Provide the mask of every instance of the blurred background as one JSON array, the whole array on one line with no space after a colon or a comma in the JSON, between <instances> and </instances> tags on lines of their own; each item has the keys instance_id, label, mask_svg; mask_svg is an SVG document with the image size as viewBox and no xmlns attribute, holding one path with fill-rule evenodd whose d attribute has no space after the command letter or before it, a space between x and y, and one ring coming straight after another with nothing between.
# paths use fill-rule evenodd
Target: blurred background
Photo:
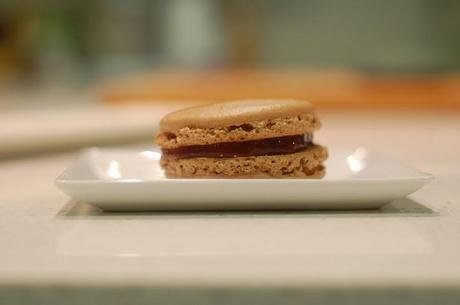
<instances>
[{"instance_id":1,"label":"blurred background","mask_svg":"<svg viewBox=\"0 0 460 305\"><path fill-rule=\"evenodd\" d=\"M150 135L159 117L172 109L197 102L243 98L302 98L310 100L321 110L340 111L405 111L410 114L418 111L457 113L460 107L460 2L455 0L392 0L386 1L342 0L256 0L252 1L232 0L110 0L26 1L2 0L0 4L0 135L3 139L0 150L7 154L17 150L56 145L99 143L104 140L144 138Z\"/></svg>"}]
</instances>

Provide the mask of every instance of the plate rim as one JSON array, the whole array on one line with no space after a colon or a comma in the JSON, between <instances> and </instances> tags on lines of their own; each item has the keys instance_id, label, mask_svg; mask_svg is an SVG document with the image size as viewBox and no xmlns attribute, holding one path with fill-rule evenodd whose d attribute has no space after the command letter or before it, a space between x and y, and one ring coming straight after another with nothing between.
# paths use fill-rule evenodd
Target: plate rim
<instances>
[{"instance_id":1,"label":"plate rim","mask_svg":"<svg viewBox=\"0 0 460 305\"><path fill-rule=\"evenodd\" d=\"M297 178L242 178L238 179L234 178L173 178L161 180L151 179L147 180L139 179L122 179L112 180L90 179L69 179L65 177L76 165L79 162L83 161L88 155L103 151L134 151L134 148L112 148L90 147L82 150L79 153L63 171L55 178L54 183L58 187L62 185L71 184L151 184L174 183L179 184L202 183L206 182L212 184L225 182L228 184L240 183L241 181L252 184L267 183L283 183L306 184L316 184L357 183L370 183L389 182L393 183L404 182L423 182L428 183L436 178L433 174L419 170L411 166L380 154L364 147L370 155L378 156L392 162L396 163L405 168L414 172L414 176L408 177L383 177L367 178L333 179L329 180L319 179Z\"/></svg>"}]
</instances>

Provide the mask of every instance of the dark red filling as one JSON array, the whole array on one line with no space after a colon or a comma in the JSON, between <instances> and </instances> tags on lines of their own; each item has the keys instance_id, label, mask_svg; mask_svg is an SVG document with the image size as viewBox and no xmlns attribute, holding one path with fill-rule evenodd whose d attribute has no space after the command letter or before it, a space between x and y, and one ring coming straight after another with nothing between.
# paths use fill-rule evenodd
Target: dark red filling
<instances>
[{"instance_id":1,"label":"dark red filling","mask_svg":"<svg viewBox=\"0 0 460 305\"><path fill-rule=\"evenodd\" d=\"M272 138L239 142L228 142L205 145L196 145L180 147L172 149L163 149L162 152L164 158L173 159L177 159L201 157L220 158L241 157L252 156L269 155L288 154L302 151L311 146L313 137L311 133L303 135L298 135Z\"/></svg>"}]
</instances>

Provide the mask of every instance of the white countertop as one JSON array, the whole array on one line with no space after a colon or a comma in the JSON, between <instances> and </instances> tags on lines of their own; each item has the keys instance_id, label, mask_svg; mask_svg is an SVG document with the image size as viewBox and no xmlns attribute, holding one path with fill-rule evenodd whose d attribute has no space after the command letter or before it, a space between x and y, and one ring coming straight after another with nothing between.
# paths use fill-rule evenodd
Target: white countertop
<instances>
[{"instance_id":1,"label":"white countertop","mask_svg":"<svg viewBox=\"0 0 460 305\"><path fill-rule=\"evenodd\" d=\"M323 128L316 138L319 143L326 144L330 148L364 146L434 174L437 179L407 199L403 199L378 211L332 212L238 212L138 213L134 214L104 213L85 204L73 202L53 186L53 179L75 158L75 152L0 161L0 304L224 304L300 304L308 301L315 304L430 304L442 300L441 304L457 304L460 299L460 122L459 116L422 114L400 115L382 113L378 115L323 113Z\"/></svg>"}]
</instances>

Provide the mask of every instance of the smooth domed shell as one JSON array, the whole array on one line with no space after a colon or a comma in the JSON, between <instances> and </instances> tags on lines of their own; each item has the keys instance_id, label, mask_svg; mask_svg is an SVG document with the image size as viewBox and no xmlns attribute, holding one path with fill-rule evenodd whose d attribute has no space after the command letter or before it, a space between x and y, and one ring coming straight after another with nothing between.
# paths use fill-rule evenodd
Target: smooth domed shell
<instances>
[{"instance_id":1,"label":"smooth domed shell","mask_svg":"<svg viewBox=\"0 0 460 305\"><path fill-rule=\"evenodd\" d=\"M160 122L160 127L161 131L174 131L185 127L194 128L210 128L223 127L233 125L239 125L250 122L277 118L294 116L306 113L310 113L314 112L313 105L307 101L299 100L238 100L197 106L183 109L166 115Z\"/></svg>"}]
</instances>

